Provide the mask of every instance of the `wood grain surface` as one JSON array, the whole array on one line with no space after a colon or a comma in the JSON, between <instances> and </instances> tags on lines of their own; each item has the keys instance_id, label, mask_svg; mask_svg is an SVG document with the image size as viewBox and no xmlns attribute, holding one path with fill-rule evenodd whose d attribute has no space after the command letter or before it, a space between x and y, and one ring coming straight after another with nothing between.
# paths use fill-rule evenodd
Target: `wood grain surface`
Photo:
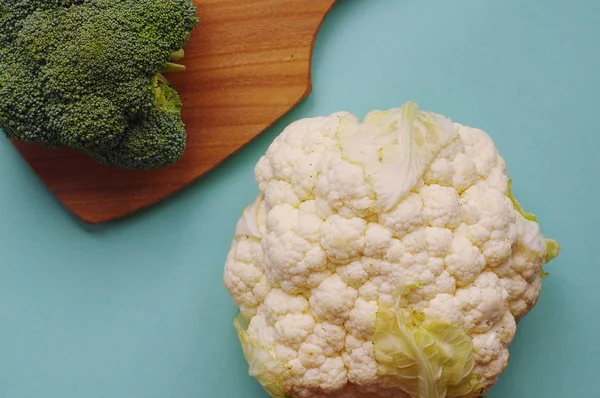
<instances>
[{"instance_id":1,"label":"wood grain surface","mask_svg":"<svg viewBox=\"0 0 600 398\"><path fill-rule=\"evenodd\" d=\"M184 104L182 115L188 135L186 152L179 162L167 168L149 172L131 171L100 165L79 152L64 148L48 149L35 145L12 142L19 152L45 184L67 208L87 223L102 223L119 218L154 204L198 179L248 143L304 99L311 91L311 56L314 42L322 21L336 0L195 0L200 21L185 49L186 57L180 62L186 65L187 71L169 75L170 81L179 92Z\"/></svg>"}]
</instances>

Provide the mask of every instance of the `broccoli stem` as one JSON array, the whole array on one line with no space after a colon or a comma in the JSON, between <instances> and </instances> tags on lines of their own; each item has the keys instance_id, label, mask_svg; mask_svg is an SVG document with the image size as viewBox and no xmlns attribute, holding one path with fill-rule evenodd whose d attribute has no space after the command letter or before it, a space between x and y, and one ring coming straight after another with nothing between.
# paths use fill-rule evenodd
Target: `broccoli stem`
<instances>
[{"instance_id":1,"label":"broccoli stem","mask_svg":"<svg viewBox=\"0 0 600 398\"><path fill-rule=\"evenodd\" d=\"M161 83L166 85L170 85L168 79L161 73L177 72L186 70L186 66L172 62L166 62L161 72L156 75L156 79L158 83ZM183 49L180 49L170 54L170 61L178 61L182 59L185 54Z\"/></svg>"},{"instance_id":2,"label":"broccoli stem","mask_svg":"<svg viewBox=\"0 0 600 398\"><path fill-rule=\"evenodd\" d=\"M163 73L181 71L183 71L187 68L183 65L182 65L170 62L166 62L162 70Z\"/></svg>"},{"instance_id":3,"label":"broccoli stem","mask_svg":"<svg viewBox=\"0 0 600 398\"><path fill-rule=\"evenodd\" d=\"M172 61L177 61L183 59L185 54L184 49L179 49L179 50L172 53L171 52L170 59Z\"/></svg>"},{"instance_id":4,"label":"broccoli stem","mask_svg":"<svg viewBox=\"0 0 600 398\"><path fill-rule=\"evenodd\" d=\"M159 72L156 76L156 83L158 84L159 82L163 84L169 85L169 81L168 80L165 76L160 73Z\"/></svg>"},{"instance_id":5,"label":"broccoli stem","mask_svg":"<svg viewBox=\"0 0 600 398\"><path fill-rule=\"evenodd\" d=\"M170 72L182 71L186 69L187 68L183 65L178 64L174 62L166 62L164 66L162 71L163 73ZM180 49L170 54L170 61L178 61L184 58L185 54L184 50Z\"/></svg>"}]
</instances>

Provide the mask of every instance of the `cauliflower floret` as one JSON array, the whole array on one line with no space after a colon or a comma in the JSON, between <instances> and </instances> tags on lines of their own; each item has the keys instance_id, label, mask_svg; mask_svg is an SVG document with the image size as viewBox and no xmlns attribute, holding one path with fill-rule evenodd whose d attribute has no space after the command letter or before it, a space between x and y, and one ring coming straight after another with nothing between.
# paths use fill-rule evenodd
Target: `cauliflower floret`
<instances>
[{"instance_id":1,"label":"cauliflower floret","mask_svg":"<svg viewBox=\"0 0 600 398\"><path fill-rule=\"evenodd\" d=\"M345 349L342 357L347 365L348 369L348 382L358 385L363 385L372 383L376 380L378 367L374 355L373 342L362 339L356 338L352 335L348 333L345 343Z\"/></svg>"},{"instance_id":2,"label":"cauliflower floret","mask_svg":"<svg viewBox=\"0 0 600 398\"><path fill-rule=\"evenodd\" d=\"M226 265L225 284L228 291L232 294L235 303L246 317L251 317L256 315L257 308L268 292L271 288L264 276L264 269L262 263L263 256L259 239L244 236L240 236L232 243L232 250L228 253Z\"/></svg>"},{"instance_id":3,"label":"cauliflower floret","mask_svg":"<svg viewBox=\"0 0 600 398\"><path fill-rule=\"evenodd\" d=\"M490 137L484 131L450 122L440 115L422 112L411 103L397 109L370 112L362 122L347 112L293 122L275 140L254 168L260 193L254 203L243 211L225 265L224 284L248 324L246 330L238 329L251 372L273 396L360 398L420 398L425 382L430 390L485 393L508 365L509 347L515 335L517 321L531 310L540 296L542 266L558 254L559 244L542 236L537 222L520 209L509 188L506 166ZM419 377L403 375L403 369L414 369ZM443 361L443 355L452 355L453 361ZM419 366L423 359L430 362L428 367ZM448 363L462 364L447 370Z\"/></svg>"},{"instance_id":4,"label":"cauliflower floret","mask_svg":"<svg viewBox=\"0 0 600 398\"><path fill-rule=\"evenodd\" d=\"M355 216L366 217L373 213L374 199L374 193L372 188L366 181L366 177L364 171L360 166L347 161L343 159L341 153L329 152L323 156L322 160L317 167L319 177L316 188L316 195L328 204L331 212L335 212L341 216L350 218Z\"/></svg>"},{"instance_id":5,"label":"cauliflower floret","mask_svg":"<svg viewBox=\"0 0 600 398\"><path fill-rule=\"evenodd\" d=\"M341 324L346 321L349 316L349 312L358 296L357 290L345 284L339 275L335 274L324 280L318 287L313 290L309 300L313 312L319 320L327 321L333 324Z\"/></svg>"},{"instance_id":6,"label":"cauliflower floret","mask_svg":"<svg viewBox=\"0 0 600 398\"><path fill-rule=\"evenodd\" d=\"M445 263L446 269L455 279L460 286L473 282L485 267L485 258L477 247L470 241L466 238L461 236L456 236L451 243L449 253L445 258Z\"/></svg>"},{"instance_id":7,"label":"cauliflower floret","mask_svg":"<svg viewBox=\"0 0 600 398\"><path fill-rule=\"evenodd\" d=\"M355 217L350 219L344 218L338 215L331 215L323 224L321 234L321 240L320 245L326 251L329 261L338 264L346 264L350 262L363 251L365 243L365 232L368 225L364 219Z\"/></svg>"},{"instance_id":8,"label":"cauliflower floret","mask_svg":"<svg viewBox=\"0 0 600 398\"><path fill-rule=\"evenodd\" d=\"M409 193L398 205L389 212L380 214L380 220L383 225L391 229L396 237L401 238L405 235L417 229L422 225L426 225L425 220L423 200L423 198L415 193Z\"/></svg>"},{"instance_id":9,"label":"cauliflower floret","mask_svg":"<svg viewBox=\"0 0 600 398\"><path fill-rule=\"evenodd\" d=\"M321 220L316 216L304 213L290 205L282 204L271 209L266 217L267 233L262 242L262 248L265 255L265 269L268 282L272 285L279 286L284 290L291 293L295 293L315 287L331 273L327 267L327 253L318 243L320 235Z\"/></svg>"}]
</instances>

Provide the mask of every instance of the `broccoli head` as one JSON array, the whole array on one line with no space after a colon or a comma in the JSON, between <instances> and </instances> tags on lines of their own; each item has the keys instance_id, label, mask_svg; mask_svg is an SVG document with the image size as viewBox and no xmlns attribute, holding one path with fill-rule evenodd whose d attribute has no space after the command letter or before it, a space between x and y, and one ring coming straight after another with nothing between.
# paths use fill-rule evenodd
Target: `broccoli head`
<instances>
[{"instance_id":1,"label":"broccoli head","mask_svg":"<svg viewBox=\"0 0 600 398\"><path fill-rule=\"evenodd\" d=\"M177 63L184 55L183 49L198 21L196 9L190 0L0 0L0 127L9 138L24 142L37 143L47 147L65 146L84 152L98 162L129 169L146 170L164 167L179 160L185 148L186 132L181 117L181 99L161 73L186 69Z\"/></svg>"}]
</instances>

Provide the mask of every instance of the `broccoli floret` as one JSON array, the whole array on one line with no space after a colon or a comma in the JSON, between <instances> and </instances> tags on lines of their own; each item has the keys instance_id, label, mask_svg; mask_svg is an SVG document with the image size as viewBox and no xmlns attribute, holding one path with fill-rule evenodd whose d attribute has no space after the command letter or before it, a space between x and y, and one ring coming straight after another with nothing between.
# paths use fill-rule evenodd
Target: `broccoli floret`
<instances>
[{"instance_id":1,"label":"broccoli floret","mask_svg":"<svg viewBox=\"0 0 600 398\"><path fill-rule=\"evenodd\" d=\"M0 0L0 127L8 137L24 142L38 143L47 147L66 146L84 152L99 162L124 168L146 170L164 167L179 160L185 150L186 132L181 117L181 101L177 92L171 88L162 73L180 71L186 69L176 62L185 56L183 50L198 22L195 6L188 0Z\"/></svg>"}]
</instances>

